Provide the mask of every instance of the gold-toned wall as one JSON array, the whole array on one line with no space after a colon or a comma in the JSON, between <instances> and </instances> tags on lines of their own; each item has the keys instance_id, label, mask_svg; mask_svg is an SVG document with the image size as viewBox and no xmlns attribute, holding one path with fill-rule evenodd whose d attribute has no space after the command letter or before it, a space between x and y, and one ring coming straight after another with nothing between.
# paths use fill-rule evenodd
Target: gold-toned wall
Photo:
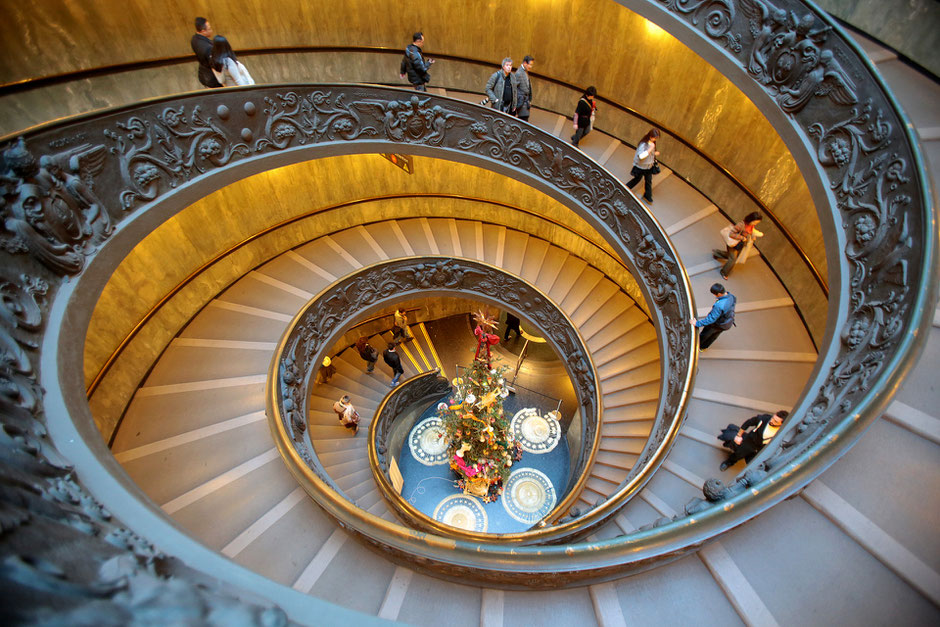
<instances>
[{"instance_id":1,"label":"gold-toned wall","mask_svg":"<svg viewBox=\"0 0 940 627\"><path fill-rule=\"evenodd\" d=\"M90 323L85 346L84 371L88 386L120 343L159 301L202 265L248 237L299 215L312 215L259 238L216 263L169 300L126 347L89 402L103 437L108 440L132 395L161 351L208 301L243 274L284 251L331 232L374 221L414 217L462 217L505 225L548 240L591 262L640 300L639 287L606 253L551 221L587 235L610 255L612 251L592 228L560 203L522 183L473 166L417 156L414 175L408 175L377 155L355 155L322 159L268 171L229 185L188 207L149 234L116 269L101 294ZM349 201L398 194L420 194L429 188L441 193L504 202L536 213L531 215L483 203L455 198L418 197L385 199L329 209Z\"/></svg>"},{"instance_id":2,"label":"gold-toned wall","mask_svg":"<svg viewBox=\"0 0 940 627\"><path fill-rule=\"evenodd\" d=\"M236 49L297 46L375 46L401 50L409 41L412 30L424 30L428 55L441 52L471 59L492 60L493 69L506 54L518 60L526 53L536 56L536 72L577 85L595 84L602 96L637 110L686 138L739 178L787 225L825 279L827 268L814 203L793 158L768 121L745 95L711 66L669 34L612 0L521 0L512 3L465 0L430 2L263 0L231 0L224 3L127 0L66 1L48 0L33 5L2 0L6 20L0 26L0 83L126 62L191 54L189 45L194 15L208 16L216 32L228 36ZM98 77L0 98L0 120L43 111L44 103L87 109L165 93L198 88L195 63L114 76ZM397 82L397 56L348 53L333 55L288 54L245 58L257 80L264 82L324 80ZM481 90L489 69L443 60L432 68L432 84ZM746 214L726 181L713 183L697 169L701 189L735 219ZM536 105L569 113L577 97L570 90L535 80ZM601 107L597 127L636 143L642 131ZM672 164L668 145L664 145L663 161L679 171L683 163ZM805 278L795 277L798 292Z\"/></svg>"}]
</instances>

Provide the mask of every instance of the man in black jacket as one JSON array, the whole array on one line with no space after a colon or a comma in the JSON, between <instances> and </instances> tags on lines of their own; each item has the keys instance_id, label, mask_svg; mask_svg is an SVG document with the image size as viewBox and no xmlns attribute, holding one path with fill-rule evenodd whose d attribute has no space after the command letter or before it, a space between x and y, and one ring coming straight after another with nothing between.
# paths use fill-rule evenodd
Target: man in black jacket
<instances>
[{"instance_id":1,"label":"man in black jacket","mask_svg":"<svg viewBox=\"0 0 940 627\"><path fill-rule=\"evenodd\" d=\"M426 84L430 81L429 68L434 63L434 59L424 59L422 55L422 50L424 43L423 33L417 31L413 36L413 43L406 47L404 57L401 63L400 72L401 78L407 78L416 91L427 91Z\"/></svg>"},{"instance_id":2,"label":"man in black jacket","mask_svg":"<svg viewBox=\"0 0 940 627\"><path fill-rule=\"evenodd\" d=\"M196 31L191 40L191 46L199 62L198 77L199 82L204 86L212 88L223 87L216 78L211 68L211 59L213 30L208 20L202 16L195 18L195 27Z\"/></svg>"},{"instance_id":3,"label":"man in black jacket","mask_svg":"<svg viewBox=\"0 0 940 627\"><path fill-rule=\"evenodd\" d=\"M743 423L732 440L725 444L732 449L732 453L719 467L723 472L743 458L748 464L758 452L774 437L782 424L789 414L787 410L780 410L773 415L767 414L760 414L749 419Z\"/></svg>"},{"instance_id":4,"label":"man in black jacket","mask_svg":"<svg viewBox=\"0 0 940 627\"><path fill-rule=\"evenodd\" d=\"M387 348L383 353L383 359L388 366L392 368L394 376L391 382L391 386L394 387L398 384L399 379L404 372L401 362L400 356L396 351L396 344L392 342L387 343Z\"/></svg>"}]
</instances>

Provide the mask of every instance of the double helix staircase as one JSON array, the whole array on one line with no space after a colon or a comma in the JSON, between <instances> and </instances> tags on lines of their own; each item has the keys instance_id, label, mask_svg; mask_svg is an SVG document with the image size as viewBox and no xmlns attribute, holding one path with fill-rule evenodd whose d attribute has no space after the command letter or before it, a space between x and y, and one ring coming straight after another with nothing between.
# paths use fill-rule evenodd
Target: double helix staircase
<instances>
[{"instance_id":1,"label":"double helix staircase","mask_svg":"<svg viewBox=\"0 0 940 627\"><path fill-rule=\"evenodd\" d=\"M218 295L167 348L131 402L114 440L113 454L142 490L192 536L240 564L282 584L372 616L421 625L451 624L522 625L575 621L579 624L832 624L852 615L873 622L925 623L938 617L940 555L935 544L937 513L926 494L937 494L938 430L935 373L940 361L940 313L936 314L922 365L887 413L854 448L802 493L691 555L631 577L588 587L547 591L515 591L446 582L396 564L359 544L331 522L294 482L276 453L264 414L264 381L276 343L296 311L327 284L376 261L420 254L462 256L494 264L531 281L558 303L581 331L601 378L603 417L599 454L577 505L588 509L619 486L646 440L656 404L660 366L653 329L640 308L607 276L558 246L517 231L469 219L421 218L378 222L331 233L266 263ZM817 353L786 291L759 256L736 270L726 285L738 298L736 325L702 355L688 416L666 461L646 487L613 519L589 539L612 538L680 513L708 477L732 478L742 466L718 472L725 452L714 435L729 423L792 406L813 368ZM335 358L337 373L329 383L315 386L308 428L325 469L358 506L391 521L395 519L374 487L363 438L340 427L329 406L343 393L351 394L366 426L388 388L389 371L381 361L370 376L353 350ZM668 231L689 273L703 316L709 305L708 286L720 278L710 252L726 219L708 200L666 169L655 180L653 212ZM595 131L582 141L581 148L622 179L627 178L633 151L617 139ZM541 110L531 120L562 138L568 129L563 118ZM406 377L435 367L415 352L403 361ZM928 134L940 126L927 112ZM390 336L374 336L377 348Z\"/></svg>"}]
</instances>

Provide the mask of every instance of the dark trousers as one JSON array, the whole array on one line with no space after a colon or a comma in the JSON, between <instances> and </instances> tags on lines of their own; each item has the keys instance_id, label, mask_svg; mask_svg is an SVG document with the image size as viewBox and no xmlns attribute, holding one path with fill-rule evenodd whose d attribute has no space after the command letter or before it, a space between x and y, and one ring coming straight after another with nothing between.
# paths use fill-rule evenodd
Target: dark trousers
<instances>
[{"instance_id":1,"label":"dark trousers","mask_svg":"<svg viewBox=\"0 0 940 627\"><path fill-rule=\"evenodd\" d=\"M700 350L706 350L717 338L724 330L720 328L717 324L709 324L701 328L699 339Z\"/></svg>"},{"instance_id":2,"label":"dark trousers","mask_svg":"<svg viewBox=\"0 0 940 627\"><path fill-rule=\"evenodd\" d=\"M730 467L742 459L748 464L756 455L759 450L745 442L740 445L733 445L734 447L732 452L724 462Z\"/></svg>"},{"instance_id":3,"label":"dark trousers","mask_svg":"<svg viewBox=\"0 0 940 627\"><path fill-rule=\"evenodd\" d=\"M740 253L744 250L745 243L742 242L733 247L726 246L726 251L722 253L723 252L717 250L713 252L713 256L718 259L724 259L725 261L721 271L722 276L726 278L730 275L734 268Z\"/></svg>"},{"instance_id":4,"label":"dark trousers","mask_svg":"<svg viewBox=\"0 0 940 627\"><path fill-rule=\"evenodd\" d=\"M637 185L642 177L645 181L644 198L649 201L652 201L652 170L645 170L638 168L633 168L634 176L627 184L628 188L632 189Z\"/></svg>"},{"instance_id":5,"label":"dark trousers","mask_svg":"<svg viewBox=\"0 0 940 627\"><path fill-rule=\"evenodd\" d=\"M573 145L577 146L582 138L588 134L591 130L590 126L585 127L578 127L571 139Z\"/></svg>"}]
</instances>

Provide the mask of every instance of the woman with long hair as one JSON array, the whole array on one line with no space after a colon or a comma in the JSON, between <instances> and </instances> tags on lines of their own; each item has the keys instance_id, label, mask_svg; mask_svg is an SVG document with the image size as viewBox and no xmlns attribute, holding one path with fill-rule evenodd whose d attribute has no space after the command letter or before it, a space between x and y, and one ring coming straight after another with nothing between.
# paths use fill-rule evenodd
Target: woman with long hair
<instances>
[{"instance_id":1,"label":"woman with long hair","mask_svg":"<svg viewBox=\"0 0 940 627\"><path fill-rule=\"evenodd\" d=\"M220 35L216 35L213 40L211 56L211 67L216 78L223 86L248 85L256 84L245 66L238 60L227 39Z\"/></svg>"},{"instance_id":2,"label":"woman with long hair","mask_svg":"<svg viewBox=\"0 0 940 627\"><path fill-rule=\"evenodd\" d=\"M592 130L596 111L596 105L595 98L598 90L593 86L589 86L577 103L576 110L573 119L574 134L570 137L574 146L578 146L581 139Z\"/></svg>"},{"instance_id":3,"label":"woman with long hair","mask_svg":"<svg viewBox=\"0 0 940 627\"><path fill-rule=\"evenodd\" d=\"M758 237L763 237L762 233L755 228L762 218L761 214L755 211L750 213L740 222L732 226L726 227L720 231L726 243L726 252L718 249L713 249L713 257L720 261L724 261L724 265L721 270L722 279L728 279L738 260L740 255L747 247L752 246ZM747 257L741 259L742 263Z\"/></svg>"},{"instance_id":4,"label":"woman with long hair","mask_svg":"<svg viewBox=\"0 0 940 627\"><path fill-rule=\"evenodd\" d=\"M660 135L660 131L653 127L642 139L637 147L633 162L631 173L634 177L626 184L630 189L634 188L641 179L645 180L644 198L647 202L652 203L652 177L656 168L656 158L660 153L656 149L656 143Z\"/></svg>"}]
</instances>

